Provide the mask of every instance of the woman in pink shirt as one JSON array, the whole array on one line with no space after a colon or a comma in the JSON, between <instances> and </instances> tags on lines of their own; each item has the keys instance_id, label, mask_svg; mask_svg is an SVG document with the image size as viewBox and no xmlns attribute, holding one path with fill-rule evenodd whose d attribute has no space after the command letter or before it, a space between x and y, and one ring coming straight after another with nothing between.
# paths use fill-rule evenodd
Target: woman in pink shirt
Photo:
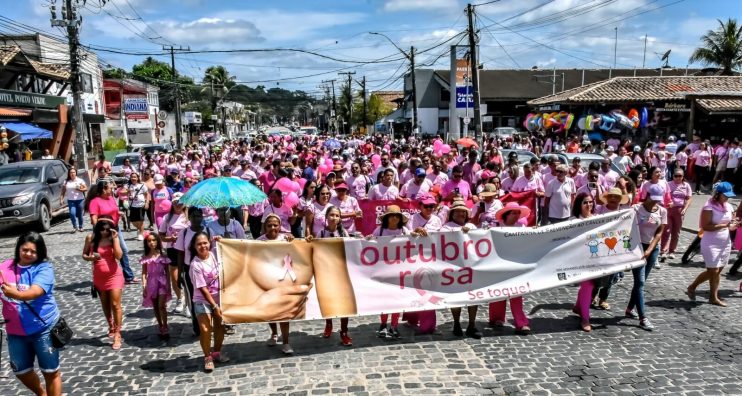
<instances>
[{"instance_id":1,"label":"woman in pink shirt","mask_svg":"<svg viewBox=\"0 0 742 396\"><path fill-rule=\"evenodd\" d=\"M331 205L329 202L331 195L331 189L326 185L321 183L315 190L315 200L310 207L305 218L305 227L306 225L305 235L310 235L314 237L318 236L320 232L325 226L325 215L327 208Z\"/></svg>"},{"instance_id":2,"label":"woman in pink shirt","mask_svg":"<svg viewBox=\"0 0 742 396\"><path fill-rule=\"evenodd\" d=\"M667 259L675 259L674 253L677 246L680 232L684 216L691 202L692 192L690 185L684 179L684 172L678 168L673 172L673 180L668 183L668 188L671 201L668 207L668 223L663 232L661 243L661 253L659 259L661 263Z\"/></svg>"},{"instance_id":3,"label":"woman in pink shirt","mask_svg":"<svg viewBox=\"0 0 742 396\"><path fill-rule=\"evenodd\" d=\"M701 142L698 150L695 151L692 155L694 162L695 187L694 192L699 195L702 184L709 182L712 160L711 154L708 150L705 142Z\"/></svg>"}]
</instances>

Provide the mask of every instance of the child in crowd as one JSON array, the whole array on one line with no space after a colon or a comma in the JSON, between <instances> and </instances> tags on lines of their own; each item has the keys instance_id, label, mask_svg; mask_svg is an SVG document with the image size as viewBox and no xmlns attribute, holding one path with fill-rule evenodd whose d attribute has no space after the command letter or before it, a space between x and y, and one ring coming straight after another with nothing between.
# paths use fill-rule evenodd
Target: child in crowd
<instances>
[{"instance_id":1,"label":"child in crowd","mask_svg":"<svg viewBox=\"0 0 742 396\"><path fill-rule=\"evenodd\" d=\"M144 236L144 255L140 260L142 267L142 274L143 296L142 305L145 307L150 307L154 308L155 317L159 327L160 339L165 340L169 339L169 333L167 321L167 303L171 298L171 288L169 272L169 268L170 260L167 255L163 254L163 248L162 241L159 234L151 233Z\"/></svg>"}]
</instances>

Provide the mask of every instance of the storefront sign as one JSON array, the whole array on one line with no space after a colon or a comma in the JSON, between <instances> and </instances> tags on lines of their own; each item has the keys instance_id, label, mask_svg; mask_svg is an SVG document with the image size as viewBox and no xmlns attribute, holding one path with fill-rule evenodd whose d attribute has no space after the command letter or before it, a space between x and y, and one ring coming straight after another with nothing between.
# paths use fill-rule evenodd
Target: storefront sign
<instances>
[{"instance_id":1,"label":"storefront sign","mask_svg":"<svg viewBox=\"0 0 742 396\"><path fill-rule=\"evenodd\" d=\"M126 114L133 113L141 113L148 114L149 110L147 100L146 98L128 98L124 100L124 110Z\"/></svg>"},{"instance_id":2,"label":"storefront sign","mask_svg":"<svg viewBox=\"0 0 742 396\"><path fill-rule=\"evenodd\" d=\"M556 105L548 105L540 106L538 107L538 111L542 112L549 111L559 111L560 109L560 105L558 104L554 104Z\"/></svg>"},{"instance_id":3,"label":"storefront sign","mask_svg":"<svg viewBox=\"0 0 742 396\"><path fill-rule=\"evenodd\" d=\"M663 107L657 107L654 111L661 112L690 112L690 109L686 103L665 103Z\"/></svg>"},{"instance_id":4,"label":"storefront sign","mask_svg":"<svg viewBox=\"0 0 742 396\"><path fill-rule=\"evenodd\" d=\"M456 108L474 108L474 100L473 91L472 87L463 86L465 87L456 87Z\"/></svg>"},{"instance_id":5,"label":"storefront sign","mask_svg":"<svg viewBox=\"0 0 742 396\"><path fill-rule=\"evenodd\" d=\"M57 96L47 95L0 89L0 105L4 105L24 107L43 108L55 108L59 105L65 103L66 98Z\"/></svg>"}]
</instances>

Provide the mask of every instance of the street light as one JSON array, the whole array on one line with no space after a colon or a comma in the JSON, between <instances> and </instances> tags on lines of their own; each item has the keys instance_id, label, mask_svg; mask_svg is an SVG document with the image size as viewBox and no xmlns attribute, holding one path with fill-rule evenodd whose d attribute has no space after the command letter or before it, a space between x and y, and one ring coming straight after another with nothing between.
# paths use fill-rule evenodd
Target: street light
<instances>
[{"instance_id":1,"label":"street light","mask_svg":"<svg viewBox=\"0 0 742 396\"><path fill-rule=\"evenodd\" d=\"M382 33L374 32L369 32L369 34L377 35L381 36L385 38L409 60L411 64L411 77L412 89L413 115L412 119L413 133L415 133L417 129L417 119L418 121L417 112L416 87L415 69L414 52L414 46L411 46L409 54L402 49L390 38L386 35Z\"/></svg>"}]
</instances>

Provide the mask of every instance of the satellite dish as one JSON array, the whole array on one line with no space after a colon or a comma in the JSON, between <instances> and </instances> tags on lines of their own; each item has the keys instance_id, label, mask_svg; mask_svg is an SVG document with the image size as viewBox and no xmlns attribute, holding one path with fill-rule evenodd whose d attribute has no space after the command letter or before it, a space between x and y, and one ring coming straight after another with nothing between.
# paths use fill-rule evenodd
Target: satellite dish
<instances>
[{"instance_id":1,"label":"satellite dish","mask_svg":"<svg viewBox=\"0 0 742 396\"><path fill-rule=\"evenodd\" d=\"M667 50L661 57L661 61L664 61L662 68L670 68L669 63L669 56L671 52L671 48L670 50Z\"/></svg>"}]
</instances>

